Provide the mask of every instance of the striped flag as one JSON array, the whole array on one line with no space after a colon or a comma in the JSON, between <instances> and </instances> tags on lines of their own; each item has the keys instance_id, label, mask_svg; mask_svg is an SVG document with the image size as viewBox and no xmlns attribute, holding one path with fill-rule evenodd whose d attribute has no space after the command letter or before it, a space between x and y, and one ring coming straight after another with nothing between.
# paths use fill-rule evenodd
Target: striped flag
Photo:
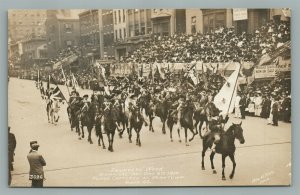
<instances>
[{"instance_id":1,"label":"striped flag","mask_svg":"<svg viewBox=\"0 0 300 195\"><path fill-rule=\"evenodd\" d=\"M232 112L234 107L235 96L237 91L237 82L239 73L241 66L239 63L235 63L236 67L235 70L227 80L227 81L223 86L219 92L215 97L214 99L214 103L219 110L221 110L220 116L221 115L225 115Z\"/></svg>"},{"instance_id":2,"label":"striped flag","mask_svg":"<svg viewBox=\"0 0 300 195\"><path fill-rule=\"evenodd\" d=\"M56 86L53 91L51 96L49 97L52 98L59 98L63 100L67 100L66 99L61 91L58 86Z\"/></svg>"}]
</instances>

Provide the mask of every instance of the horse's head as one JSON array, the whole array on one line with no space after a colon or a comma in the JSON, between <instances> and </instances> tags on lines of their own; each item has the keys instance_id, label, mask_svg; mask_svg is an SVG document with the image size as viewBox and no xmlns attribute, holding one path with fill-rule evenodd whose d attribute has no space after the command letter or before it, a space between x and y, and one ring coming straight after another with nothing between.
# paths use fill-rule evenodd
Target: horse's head
<instances>
[{"instance_id":1,"label":"horse's head","mask_svg":"<svg viewBox=\"0 0 300 195\"><path fill-rule=\"evenodd\" d=\"M243 133L243 130L241 126L242 125L242 121L240 124L235 124L233 123L231 127L232 127L234 136L235 136L235 138L239 140L242 145L243 143L244 145L245 141Z\"/></svg>"}]
</instances>

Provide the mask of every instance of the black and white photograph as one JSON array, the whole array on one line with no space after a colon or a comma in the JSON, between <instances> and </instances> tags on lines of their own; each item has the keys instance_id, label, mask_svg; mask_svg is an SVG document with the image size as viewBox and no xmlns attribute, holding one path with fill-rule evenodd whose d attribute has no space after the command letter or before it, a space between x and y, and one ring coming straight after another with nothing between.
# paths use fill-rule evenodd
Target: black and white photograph
<instances>
[{"instance_id":1,"label":"black and white photograph","mask_svg":"<svg viewBox=\"0 0 300 195\"><path fill-rule=\"evenodd\" d=\"M8 168L8 186L33 188L54 187L156 187L181 186L290 186L292 181L291 64L291 8L236 8L210 9L198 7L185 9L42 9L8 9Z\"/></svg>"}]
</instances>

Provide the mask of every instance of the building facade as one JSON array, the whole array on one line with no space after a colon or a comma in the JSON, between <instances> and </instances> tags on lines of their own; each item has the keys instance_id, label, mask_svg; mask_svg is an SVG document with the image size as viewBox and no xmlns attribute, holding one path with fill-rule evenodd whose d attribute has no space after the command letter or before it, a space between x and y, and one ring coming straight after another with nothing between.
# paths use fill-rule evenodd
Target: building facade
<instances>
[{"instance_id":1,"label":"building facade","mask_svg":"<svg viewBox=\"0 0 300 195\"><path fill-rule=\"evenodd\" d=\"M100 10L85 10L85 11L79 14L80 36L80 45L82 53L83 58L86 59L87 64L91 64L94 63L94 60L101 59L102 56L103 58L103 47L99 47L104 44L103 43L103 36L101 36L100 32L100 28L102 25L102 11Z\"/></svg>"},{"instance_id":2,"label":"building facade","mask_svg":"<svg viewBox=\"0 0 300 195\"><path fill-rule=\"evenodd\" d=\"M32 35L37 37L45 35L45 26L46 14L46 10L40 10L36 9L38 10L9 10L8 13L8 35L10 38L12 42L16 42L25 38L26 36L31 37Z\"/></svg>"},{"instance_id":3,"label":"building facade","mask_svg":"<svg viewBox=\"0 0 300 195\"><path fill-rule=\"evenodd\" d=\"M80 37L79 20L78 11L70 10L47 10L47 17L45 25L46 25L46 33L48 52L48 58L54 58L60 51L69 47L78 46L79 44Z\"/></svg>"},{"instance_id":4,"label":"building facade","mask_svg":"<svg viewBox=\"0 0 300 195\"><path fill-rule=\"evenodd\" d=\"M263 25L268 21L273 20L277 22L281 20L289 20L290 16L290 10L276 9L186 9L186 34L203 33L209 33L220 27L234 27L236 33L241 33L245 32L250 34L254 33L256 29Z\"/></svg>"},{"instance_id":5,"label":"building facade","mask_svg":"<svg viewBox=\"0 0 300 195\"><path fill-rule=\"evenodd\" d=\"M108 59L115 59L114 40L114 27L113 10L111 9L103 9L102 12L102 26L100 26L101 31L102 33L101 37L103 37L103 59L107 60Z\"/></svg>"},{"instance_id":6,"label":"building facade","mask_svg":"<svg viewBox=\"0 0 300 195\"><path fill-rule=\"evenodd\" d=\"M46 38L44 37L33 37L22 41L22 47L23 49L21 57L21 63L23 67L31 67L36 66L40 67L44 65L48 58L47 57L47 45Z\"/></svg>"}]
</instances>

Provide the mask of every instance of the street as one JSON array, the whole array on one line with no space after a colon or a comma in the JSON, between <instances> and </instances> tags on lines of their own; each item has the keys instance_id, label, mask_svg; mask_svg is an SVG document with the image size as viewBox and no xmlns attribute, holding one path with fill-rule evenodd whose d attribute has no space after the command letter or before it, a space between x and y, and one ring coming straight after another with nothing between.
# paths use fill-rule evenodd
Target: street
<instances>
[{"instance_id":1,"label":"street","mask_svg":"<svg viewBox=\"0 0 300 195\"><path fill-rule=\"evenodd\" d=\"M180 131L182 142L178 142L177 127L173 131L173 142L170 141L168 127L164 136L161 130L162 124L159 118L154 118L154 132L149 132L148 127L143 127L141 134L141 148L135 145L135 134L133 130L133 143L128 143L128 136L125 131L122 140L116 133L114 143L114 153L98 146L94 128L92 132L93 145L87 142L87 130L85 130L86 137L80 141L75 131L71 131L66 111L67 103L63 105L60 112L60 120L56 126L47 122L46 105L33 81L11 78L8 87L8 112L8 123L11 127L11 132L15 134L17 142L15 154L14 170L12 174L12 188L21 186L30 187L31 183L28 179L29 165L26 157L30 149L29 142L36 139L40 145L39 151L48 164L44 168L46 179L44 183L44 187L94 187L117 186L220 186L243 185L289 185L291 181L291 124L280 122L278 127L269 126L265 119L254 117L246 117L242 124L246 142L242 145L236 140L237 149L235 155L237 165L234 179L229 179L229 175L232 169L232 164L229 158L226 159L226 181L221 181L221 155L215 155L215 165L217 174L212 173L209 160L210 150L206 154L205 159L206 170L201 170L201 161L202 141L198 134L188 147L184 142L184 131ZM240 123L242 119L237 119L230 115L228 126L233 123ZM81 90L79 95L91 94L91 90ZM68 94L66 86L59 86L64 94ZM108 146L107 138L104 134L104 143Z\"/></svg>"}]
</instances>

